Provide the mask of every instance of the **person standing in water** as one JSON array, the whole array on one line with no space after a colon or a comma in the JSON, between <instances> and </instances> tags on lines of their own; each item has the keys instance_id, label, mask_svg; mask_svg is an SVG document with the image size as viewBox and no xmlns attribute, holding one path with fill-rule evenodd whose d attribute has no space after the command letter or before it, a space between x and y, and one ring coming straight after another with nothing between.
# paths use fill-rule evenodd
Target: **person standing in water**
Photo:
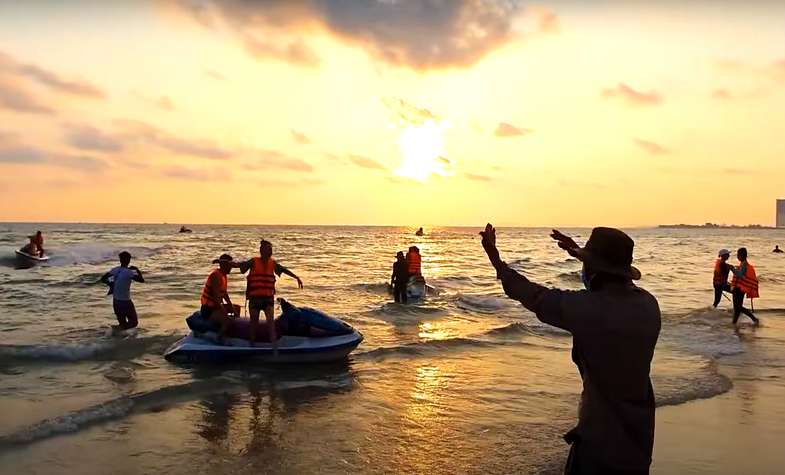
<instances>
[{"instance_id":1,"label":"person standing in water","mask_svg":"<svg viewBox=\"0 0 785 475\"><path fill-rule=\"evenodd\" d=\"M144 283L144 278L141 272L137 267L129 265L132 257L127 251L123 251L119 255L120 266L115 267L101 277L101 282L111 287L109 293L113 295L113 309L119 325L116 328L123 330L134 328L138 326L138 318L135 307L130 295L130 289L132 281Z\"/></svg>"},{"instance_id":2,"label":"person standing in water","mask_svg":"<svg viewBox=\"0 0 785 475\"><path fill-rule=\"evenodd\" d=\"M609 228L595 228L585 246L581 248L573 239L555 230L550 234L561 248L583 262L582 278L586 289L579 291L550 289L530 281L502 261L496 246L496 231L489 223L481 234L483 246L508 297L519 301L542 322L568 331L573 337L572 358L579 370L583 383L577 426L563 437L571 446L564 474L648 474L654 444L655 399L650 377L650 366L660 330L661 318L657 299L632 283L642 275L632 266L634 241L620 230Z\"/></svg>"},{"instance_id":3,"label":"person standing in water","mask_svg":"<svg viewBox=\"0 0 785 475\"><path fill-rule=\"evenodd\" d=\"M391 284L393 291L394 301L398 303L407 303L407 295L406 288L409 277L407 262L402 251L399 251L396 256L396 260L393 265L391 280Z\"/></svg>"},{"instance_id":4,"label":"person standing in water","mask_svg":"<svg viewBox=\"0 0 785 475\"><path fill-rule=\"evenodd\" d=\"M730 256L730 252L726 249L721 249L718 254L718 258L715 262L713 277L714 297L713 308L717 307L722 297L723 291L731 292L731 288L728 279L731 267L727 262Z\"/></svg>"},{"instance_id":5,"label":"person standing in water","mask_svg":"<svg viewBox=\"0 0 785 475\"><path fill-rule=\"evenodd\" d=\"M778 245L775 245L775 247L773 251L771 252L776 253L783 253L783 250L780 249Z\"/></svg>"},{"instance_id":6,"label":"person standing in water","mask_svg":"<svg viewBox=\"0 0 785 475\"><path fill-rule=\"evenodd\" d=\"M277 263L272 257L273 251L272 245L269 241L261 240L259 249L260 257L255 257L245 262L233 263L232 267L240 268L241 273L249 272L247 278L247 288L246 293L249 303L249 309L251 322L249 340L251 345L254 345L260 312L264 311L269 334L269 338L275 352L277 353L277 339L274 314L274 302L276 275L286 274L296 279L299 288L303 289L303 284L300 278L286 268Z\"/></svg>"},{"instance_id":7,"label":"person standing in water","mask_svg":"<svg viewBox=\"0 0 785 475\"><path fill-rule=\"evenodd\" d=\"M422 278L421 262L422 260L420 252L418 246L410 246L407 253L405 257L406 263L407 261L408 273L411 276L417 276Z\"/></svg>"},{"instance_id":8,"label":"person standing in water","mask_svg":"<svg viewBox=\"0 0 785 475\"><path fill-rule=\"evenodd\" d=\"M734 314L732 322L735 326L738 321L739 317L742 313L752 319L755 324L759 324L759 319L748 309L743 306L745 296L751 299L759 298L759 283L754 266L747 259L748 255L746 247L738 248L737 257L739 261L739 266L731 269L733 273L732 283L731 284L732 290Z\"/></svg>"},{"instance_id":9,"label":"person standing in water","mask_svg":"<svg viewBox=\"0 0 785 475\"><path fill-rule=\"evenodd\" d=\"M224 336L231 320L228 314L233 308L232 302L228 294L228 276L232 270L233 259L231 255L227 254L223 254L217 259L212 261L213 264L219 264L219 268L212 270L205 282L200 298L201 306L200 311L202 318L210 320L221 326L218 335L219 341L223 341Z\"/></svg>"}]
</instances>

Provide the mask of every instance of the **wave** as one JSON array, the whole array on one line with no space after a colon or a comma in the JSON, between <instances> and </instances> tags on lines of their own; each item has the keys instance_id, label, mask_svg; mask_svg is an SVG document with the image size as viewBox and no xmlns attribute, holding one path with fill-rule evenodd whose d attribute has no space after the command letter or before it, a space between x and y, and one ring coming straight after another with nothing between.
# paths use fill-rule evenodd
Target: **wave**
<instances>
[{"instance_id":1,"label":"wave","mask_svg":"<svg viewBox=\"0 0 785 475\"><path fill-rule=\"evenodd\" d=\"M384 283L379 282L375 283L364 283L354 284L349 287L353 289L365 291L381 295L387 295L391 293L389 283L385 282Z\"/></svg>"},{"instance_id":2,"label":"wave","mask_svg":"<svg viewBox=\"0 0 785 475\"><path fill-rule=\"evenodd\" d=\"M442 340L431 340L390 347L383 347L355 354L354 358L383 358L389 356L403 355L404 356L418 356L455 349L485 347L491 347L505 344L506 343L491 342L478 339L461 337Z\"/></svg>"},{"instance_id":3,"label":"wave","mask_svg":"<svg viewBox=\"0 0 785 475\"><path fill-rule=\"evenodd\" d=\"M495 296L486 295L459 294L457 300L456 305L460 308L466 310L484 313L494 313L509 306L507 299Z\"/></svg>"},{"instance_id":4,"label":"wave","mask_svg":"<svg viewBox=\"0 0 785 475\"><path fill-rule=\"evenodd\" d=\"M107 340L88 343L72 344L32 345L0 345L0 361L6 362L29 363L52 362L75 362L89 360L105 361L110 360L124 360L134 358L150 352L161 352L180 337L168 334L167 336L157 336Z\"/></svg>"},{"instance_id":5,"label":"wave","mask_svg":"<svg viewBox=\"0 0 785 475\"><path fill-rule=\"evenodd\" d=\"M124 246L116 244L111 245L101 244L82 244L69 246L52 250L50 259L47 265L54 266L64 266L78 264L99 264L118 259L117 256L121 251L128 251L136 258L143 258L152 256L161 251L164 247L153 248L141 246Z\"/></svg>"},{"instance_id":6,"label":"wave","mask_svg":"<svg viewBox=\"0 0 785 475\"><path fill-rule=\"evenodd\" d=\"M679 378L659 378L656 373L652 375L656 396L656 407L678 405L694 400L711 398L726 393L732 389L733 383L728 377L718 372L714 361L710 361L702 368L700 376L691 375ZM657 388L665 386L666 390L658 393Z\"/></svg>"},{"instance_id":7,"label":"wave","mask_svg":"<svg viewBox=\"0 0 785 475\"><path fill-rule=\"evenodd\" d=\"M128 396L121 396L116 399L47 419L12 433L0 436L0 451L12 449L16 447L59 435L76 432L97 424L127 417L134 414L157 411L165 407L196 400L215 393L239 393L262 382L265 375L251 375L239 372L234 375L225 375L161 388ZM350 375L342 374L337 377L329 377L319 379L278 381L262 385L265 389L282 392L295 391L307 388L331 391L345 389L353 384L353 379Z\"/></svg>"}]
</instances>

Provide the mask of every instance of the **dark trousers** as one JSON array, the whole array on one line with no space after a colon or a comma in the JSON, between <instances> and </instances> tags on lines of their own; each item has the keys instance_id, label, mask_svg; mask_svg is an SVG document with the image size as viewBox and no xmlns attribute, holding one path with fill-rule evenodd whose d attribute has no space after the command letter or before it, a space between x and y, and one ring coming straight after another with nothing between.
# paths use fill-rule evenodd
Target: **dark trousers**
<instances>
[{"instance_id":1,"label":"dark trousers","mask_svg":"<svg viewBox=\"0 0 785 475\"><path fill-rule=\"evenodd\" d=\"M736 324L739 318L742 313L750 318L757 324L758 320L752 312L748 309L743 306L745 295L743 291L738 288L734 288L732 292L733 298L733 306L734 310L733 323Z\"/></svg>"},{"instance_id":2,"label":"dark trousers","mask_svg":"<svg viewBox=\"0 0 785 475\"><path fill-rule=\"evenodd\" d=\"M407 303L407 298L406 285L405 283L399 284L396 283L393 287L394 301L400 303Z\"/></svg>"},{"instance_id":3,"label":"dark trousers","mask_svg":"<svg viewBox=\"0 0 785 475\"><path fill-rule=\"evenodd\" d=\"M726 282L723 284L714 284L714 301L713 305L716 309L722 297L723 291L731 292L730 285Z\"/></svg>"},{"instance_id":4,"label":"dark trousers","mask_svg":"<svg viewBox=\"0 0 785 475\"><path fill-rule=\"evenodd\" d=\"M580 442L577 441L572 443L567 462L564 471L564 475L649 475L648 467L644 469L634 470L622 470L610 467L595 458L585 450L581 450L580 446Z\"/></svg>"},{"instance_id":5,"label":"dark trousers","mask_svg":"<svg viewBox=\"0 0 785 475\"><path fill-rule=\"evenodd\" d=\"M138 324L138 319L134 304L131 300L113 300L113 308L118 322L121 329L126 329L135 328Z\"/></svg>"}]
</instances>

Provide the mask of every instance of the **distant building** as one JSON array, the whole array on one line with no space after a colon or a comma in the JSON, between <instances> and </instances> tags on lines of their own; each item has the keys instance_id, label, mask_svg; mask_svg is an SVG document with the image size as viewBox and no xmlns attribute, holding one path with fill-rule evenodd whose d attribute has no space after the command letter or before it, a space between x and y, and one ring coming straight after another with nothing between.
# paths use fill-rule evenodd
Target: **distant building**
<instances>
[{"instance_id":1,"label":"distant building","mask_svg":"<svg viewBox=\"0 0 785 475\"><path fill-rule=\"evenodd\" d=\"M776 220L776 227L781 228L785 228L785 199L777 199Z\"/></svg>"}]
</instances>

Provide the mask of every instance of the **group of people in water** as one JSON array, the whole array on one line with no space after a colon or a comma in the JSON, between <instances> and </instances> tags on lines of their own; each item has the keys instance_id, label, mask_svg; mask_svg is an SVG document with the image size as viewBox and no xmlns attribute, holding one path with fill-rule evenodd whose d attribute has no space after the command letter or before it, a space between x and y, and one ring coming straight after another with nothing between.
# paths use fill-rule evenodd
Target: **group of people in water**
<instances>
[{"instance_id":1,"label":"group of people in water","mask_svg":"<svg viewBox=\"0 0 785 475\"><path fill-rule=\"evenodd\" d=\"M396 303L408 303L407 286L412 278L424 284L424 278L422 274L421 266L422 258L418 246L410 246L405 256L402 250L396 253L396 260L393 265L390 285Z\"/></svg>"},{"instance_id":2,"label":"group of people in water","mask_svg":"<svg viewBox=\"0 0 785 475\"><path fill-rule=\"evenodd\" d=\"M531 281L503 261L496 246L496 229L489 223L481 233L483 247L507 296L518 301L544 323L565 330L572 335L572 359L579 371L583 384L577 425L563 437L570 447L565 474L647 474L651 463L654 438L655 399L650 377L651 362L661 327L661 316L657 298L634 283L641 278L641 272L632 265L634 241L619 229L599 227L593 229L583 248L570 237L556 230L551 231L551 239L571 256L582 262L581 276L585 289L578 291L549 288ZM250 343L254 345L260 313L264 311L270 342L274 345L277 338L273 312L276 276L290 275L302 289L302 280L273 259L273 247L269 241L261 240L258 257L238 263L227 253L212 261L219 266L210 272L205 281L200 299L202 316L218 323L222 335L237 311L228 294L228 276L235 267L248 274L246 292L251 318ZM743 304L745 297L759 297L757 274L744 247L737 250L738 265L727 264L731 253L726 249L720 249L714 270L715 308L725 291L733 293L734 324L743 313L757 323L758 319ZM130 295L131 282L145 282L141 270L130 265L131 255L122 251L119 265L100 278L108 285L114 300L114 310L121 328L131 328L139 324ZM412 276L422 277L420 251L413 245L406 254L398 251L391 279L395 301L406 302L406 286Z\"/></svg>"}]
</instances>

